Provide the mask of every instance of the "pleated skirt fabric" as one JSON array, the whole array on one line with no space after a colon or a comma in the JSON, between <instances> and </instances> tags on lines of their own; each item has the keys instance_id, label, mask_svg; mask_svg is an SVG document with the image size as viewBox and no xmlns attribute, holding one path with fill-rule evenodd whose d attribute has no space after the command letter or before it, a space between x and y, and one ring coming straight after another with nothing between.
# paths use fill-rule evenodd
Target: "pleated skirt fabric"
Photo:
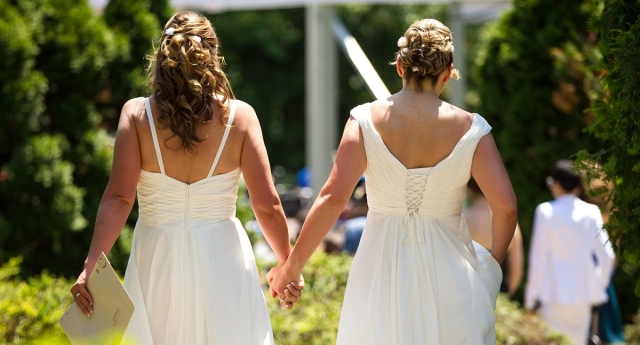
<instances>
[{"instance_id":1,"label":"pleated skirt fabric","mask_svg":"<svg viewBox=\"0 0 640 345\"><path fill-rule=\"evenodd\" d=\"M125 277L124 285L134 302L136 308L124 338L138 345L193 345L218 344L241 345L273 345L272 329L250 242L240 222L235 218L187 229L170 227L164 228L148 224L139 220L135 229L132 249Z\"/></svg>"}]
</instances>

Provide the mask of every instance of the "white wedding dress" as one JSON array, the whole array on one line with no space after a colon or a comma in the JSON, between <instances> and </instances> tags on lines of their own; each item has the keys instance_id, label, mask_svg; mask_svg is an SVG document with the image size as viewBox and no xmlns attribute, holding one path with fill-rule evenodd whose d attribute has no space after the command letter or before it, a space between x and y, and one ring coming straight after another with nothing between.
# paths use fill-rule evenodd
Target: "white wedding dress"
<instances>
[{"instance_id":1,"label":"white wedding dress","mask_svg":"<svg viewBox=\"0 0 640 345\"><path fill-rule=\"evenodd\" d=\"M273 344L272 330L251 246L245 231L235 215L235 208L240 170L212 176L223 149L231 127L227 126L219 149L207 177L194 183L186 184L166 175L148 99L145 103L161 173L142 171L137 185L139 216L134 232L132 248L126 272L124 286L135 304L135 311L124 337L135 345L203 345L213 344L236 345L258 345ZM232 123L235 109L232 102L228 125Z\"/></svg>"},{"instance_id":2,"label":"white wedding dress","mask_svg":"<svg viewBox=\"0 0 640 345\"><path fill-rule=\"evenodd\" d=\"M364 139L367 161L365 176L369 212L362 238L353 262L347 285L337 338L337 345L371 344L383 345L495 345L495 305L502 275L501 268L486 249L472 241L464 219L461 213L473 157L478 141L492 129L480 115L475 114L471 127L457 144L449 156L432 168L408 169L390 153L372 123L369 103L353 109L351 113L359 125Z\"/></svg>"}]
</instances>

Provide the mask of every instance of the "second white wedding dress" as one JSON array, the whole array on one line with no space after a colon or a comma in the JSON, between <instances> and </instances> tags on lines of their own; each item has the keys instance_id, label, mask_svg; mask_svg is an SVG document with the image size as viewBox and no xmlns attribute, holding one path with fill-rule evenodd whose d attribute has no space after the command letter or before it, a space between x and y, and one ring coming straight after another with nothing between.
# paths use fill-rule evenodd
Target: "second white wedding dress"
<instances>
[{"instance_id":1,"label":"second white wedding dress","mask_svg":"<svg viewBox=\"0 0 640 345\"><path fill-rule=\"evenodd\" d=\"M390 153L371 121L370 104L365 104L353 109L351 114L359 125L363 136L367 160L365 175L369 212L362 238L355 256L348 280L338 333L337 345L371 344L382 345L495 345L495 305L502 274L500 266L486 249L472 241L461 212L474 153L479 140L492 129L480 115L475 114L471 127L460 140L448 157L433 167L408 169Z\"/></svg>"},{"instance_id":2,"label":"second white wedding dress","mask_svg":"<svg viewBox=\"0 0 640 345\"><path fill-rule=\"evenodd\" d=\"M212 176L225 145L234 116L235 102L231 103L229 120L213 164L206 178L191 184L184 183L166 175L148 99L145 103L161 173L142 171L137 185L139 216L134 232L132 248L125 276L124 286L135 304L135 311L125 334L125 339L137 345L205 345L214 344L237 345L273 345L272 329L250 242L241 224L235 216L235 209L240 169Z\"/></svg>"}]
</instances>

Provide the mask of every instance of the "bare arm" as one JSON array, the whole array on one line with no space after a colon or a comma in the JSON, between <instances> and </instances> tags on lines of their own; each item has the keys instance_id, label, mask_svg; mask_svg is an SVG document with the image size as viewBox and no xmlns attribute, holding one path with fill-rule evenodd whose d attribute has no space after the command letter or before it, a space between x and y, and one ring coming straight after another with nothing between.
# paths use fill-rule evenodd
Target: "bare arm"
<instances>
[{"instance_id":1,"label":"bare arm","mask_svg":"<svg viewBox=\"0 0 640 345\"><path fill-rule=\"evenodd\" d=\"M509 245L513 236L517 221L517 208L516 197L501 159L492 136L489 134L480 139L474 155L471 170L473 176L486 198L493 213L492 226L492 255L500 264L504 259Z\"/></svg>"},{"instance_id":2,"label":"bare arm","mask_svg":"<svg viewBox=\"0 0 640 345\"><path fill-rule=\"evenodd\" d=\"M92 306L93 300L90 294L86 289L86 281L102 252L108 254L119 235L133 206L136 195L136 186L139 178L141 166L141 156L138 137L134 119L135 112L140 111L141 101L133 99L129 101L124 105L119 122L115 143L112 169L108 183L100 203L97 215L96 224L88 255L85 264L85 268L80 275L71 290L80 308L89 316L93 310ZM76 296L79 292L81 296Z\"/></svg>"},{"instance_id":3,"label":"bare arm","mask_svg":"<svg viewBox=\"0 0 640 345\"><path fill-rule=\"evenodd\" d=\"M286 220L282 205L271 178L269 161L263 139L260 124L254 111L250 106L243 104L237 109L245 113L247 133L243 141L240 167L244 177L250 197L252 207L257 220L267 241L276 255L278 264L283 264L289 255L290 247Z\"/></svg>"},{"instance_id":4,"label":"bare arm","mask_svg":"<svg viewBox=\"0 0 640 345\"><path fill-rule=\"evenodd\" d=\"M352 117L346 124L343 135L330 176L313 205L303 226L298 240L289 258L284 265L271 271L267 276L271 288L281 296L287 283L295 280L300 274L305 264L315 250L332 227L348 201L354 188L365 170L367 165L364 143L359 126Z\"/></svg>"},{"instance_id":5,"label":"bare arm","mask_svg":"<svg viewBox=\"0 0 640 345\"><path fill-rule=\"evenodd\" d=\"M523 254L523 243L521 231L518 224L516 227L512 241L507 250L506 258L508 265L508 269L507 282L509 295L513 295L520 285L523 275L523 267L524 263Z\"/></svg>"}]
</instances>

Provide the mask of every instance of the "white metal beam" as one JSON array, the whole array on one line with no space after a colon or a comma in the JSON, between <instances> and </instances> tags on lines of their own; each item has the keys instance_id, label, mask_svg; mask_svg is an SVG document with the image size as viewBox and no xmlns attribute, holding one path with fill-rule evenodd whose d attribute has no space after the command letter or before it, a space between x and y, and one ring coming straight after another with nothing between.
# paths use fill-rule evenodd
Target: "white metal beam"
<instances>
[{"instance_id":1,"label":"white metal beam","mask_svg":"<svg viewBox=\"0 0 640 345\"><path fill-rule=\"evenodd\" d=\"M347 57L348 59L364 80L365 84L376 99L385 99L391 95L388 89L377 73L367 57L353 36L348 31L344 25L336 15L331 20L333 32L338 43Z\"/></svg>"},{"instance_id":2,"label":"white metal beam","mask_svg":"<svg viewBox=\"0 0 640 345\"><path fill-rule=\"evenodd\" d=\"M311 5L306 7L305 33L306 87L305 94L306 100L305 125L306 135L306 157L307 165L311 171L311 186L315 197L329 176L333 164L332 153L337 148L337 129L338 89L337 48L332 40L331 29L331 18L335 15L333 6Z\"/></svg>"},{"instance_id":3,"label":"white metal beam","mask_svg":"<svg viewBox=\"0 0 640 345\"><path fill-rule=\"evenodd\" d=\"M298 7L304 7L308 5L336 5L352 3L361 4L389 4L428 3L450 3L460 1L458 0L351 0L171 0L171 5L176 8L181 9L193 9L205 11L211 13L236 10L257 10L283 8ZM498 13L511 3L511 0L465 0L461 3L472 5L482 11L482 8L489 9L489 14L483 13L480 15L486 18L493 13ZM102 9L108 2L108 0L89 0L92 7L96 9ZM477 16L477 13L471 15Z\"/></svg>"}]
</instances>

